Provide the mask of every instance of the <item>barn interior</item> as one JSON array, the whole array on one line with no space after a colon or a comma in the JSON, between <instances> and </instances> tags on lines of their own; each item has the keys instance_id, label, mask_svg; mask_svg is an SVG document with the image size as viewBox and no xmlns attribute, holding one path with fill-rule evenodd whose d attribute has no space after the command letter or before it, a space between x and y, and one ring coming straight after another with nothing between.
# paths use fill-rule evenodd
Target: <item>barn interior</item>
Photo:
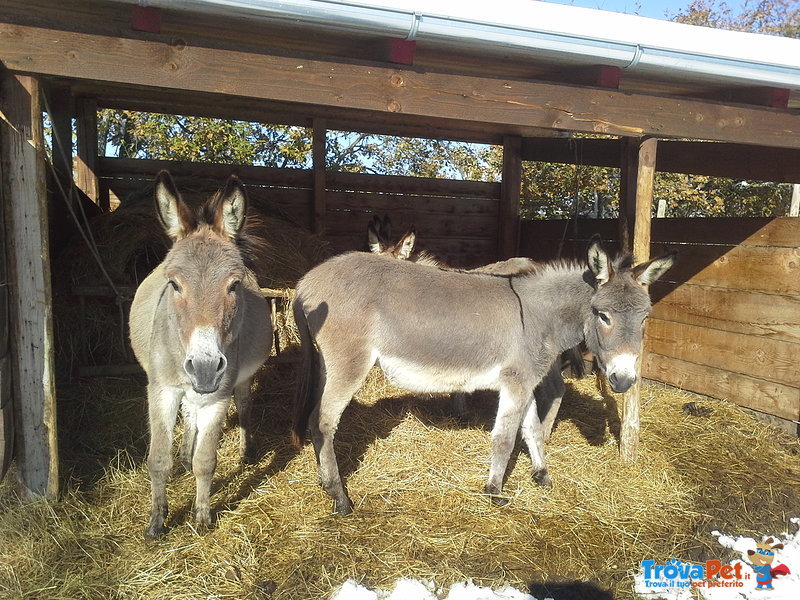
<instances>
[{"instance_id":1,"label":"barn interior","mask_svg":"<svg viewBox=\"0 0 800 600\"><path fill-rule=\"evenodd\" d=\"M7 0L1 20L3 257L2 400L3 470L15 474L3 483L4 528L21 554L7 562L36 573L37 586L57 585L62 597L152 596L172 588L173 597L193 597L192 580L221 597L320 597L348 576L384 583L403 575L427 577L442 585L465 578L625 596L638 560L680 555L698 560L717 552L709 529L733 527L754 535L783 532L798 502L797 424L800 419L800 382L794 356L799 341L798 214L766 217L658 218L654 205L654 174L681 173L794 184L800 182L800 40L696 27L542 3L499 2L490 9L466 6L447 19L439 2L415 11L398 2L365 3L69 0L60 2ZM414 224L427 248L455 267L471 267L514 256L580 258L593 232L643 259L677 248L681 260L650 292L654 302L641 365L648 384L617 399L591 378L572 383L549 453L562 482L544 495L513 465L509 481L513 509L498 515L477 493L485 465L493 399L472 403L476 415L464 425L453 419L443 398L422 407L375 375L358 399L341 439L352 489L362 489L360 518L337 522L314 483L313 452L292 453L285 438L295 367L291 354L297 340L285 313L296 278L332 253L364 249L367 221L390 213L398 231ZM192 200L207 196L233 172L245 182L279 249L265 284L278 309L282 355L270 358L257 384L264 436L261 463L242 469L236 464L233 433L225 434L217 492L220 527L214 534L198 538L190 526L191 475L176 477L174 533L151 568L138 539L147 499L144 381L127 349L125 313L135 286L168 247L151 213L132 208L119 219L127 198L149 198L153 175L167 168ZM211 117L306 127L312 138L311 164L298 169L105 156L97 141L98 111L108 109ZM500 145L504 161L499 182L341 172L325 168L329 130ZM527 161L619 168L619 218L529 219L520 216L522 168ZM50 520L61 528L44 547L59 565L54 576L34 547L49 535L35 525ZM18 506L17 497L43 496L57 502L49 508ZM81 534L91 507L101 529ZM767 427L741 407L770 418L783 434ZM115 556L111 570L95 564L105 552ZM226 566L209 570L194 555ZM6 570L12 589L27 589ZM43 112L52 126L44 136Z\"/></svg>"}]
</instances>

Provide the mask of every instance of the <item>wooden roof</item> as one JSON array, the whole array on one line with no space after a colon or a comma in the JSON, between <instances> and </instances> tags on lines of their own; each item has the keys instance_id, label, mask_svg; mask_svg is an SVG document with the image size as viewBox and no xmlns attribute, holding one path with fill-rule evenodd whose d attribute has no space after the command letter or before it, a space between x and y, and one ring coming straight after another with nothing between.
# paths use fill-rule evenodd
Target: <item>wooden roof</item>
<instances>
[{"instance_id":1,"label":"wooden roof","mask_svg":"<svg viewBox=\"0 0 800 600\"><path fill-rule=\"evenodd\" d=\"M796 90L713 85L673 78L647 78L607 65L567 67L548 61L417 44L413 51L413 65L394 63L398 41L362 33L340 33L168 10L150 9L150 23L134 17L137 6L98 0L7 0L0 21L0 60L11 70L41 75L48 84L68 83L76 94L96 97L100 107L117 107L307 125L315 117L325 118L329 128L499 143L505 134L527 137L559 136L571 132L709 140L770 147L800 148L800 93Z\"/></svg>"}]
</instances>

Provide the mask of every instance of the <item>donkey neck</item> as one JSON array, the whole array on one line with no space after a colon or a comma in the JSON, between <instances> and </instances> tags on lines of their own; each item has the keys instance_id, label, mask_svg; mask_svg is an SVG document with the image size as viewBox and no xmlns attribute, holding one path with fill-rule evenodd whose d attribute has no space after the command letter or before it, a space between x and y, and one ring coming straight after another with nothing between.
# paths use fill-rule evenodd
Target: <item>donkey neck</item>
<instances>
[{"instance_id":1,"label":"donkey neck","mask_svg":"<svg viewBox=\"0 0 800 600\"><path fill-rule=\"evenodd\" d=\"M553 263L526 275L512 278L511 283L519 295L523 313L523 320L535 323L558 352L562 351L574 346L584 339L584 325L591 312L591 299L595 291L590 273L584 265L561 263Z\"/></svg>"}]
</instances>

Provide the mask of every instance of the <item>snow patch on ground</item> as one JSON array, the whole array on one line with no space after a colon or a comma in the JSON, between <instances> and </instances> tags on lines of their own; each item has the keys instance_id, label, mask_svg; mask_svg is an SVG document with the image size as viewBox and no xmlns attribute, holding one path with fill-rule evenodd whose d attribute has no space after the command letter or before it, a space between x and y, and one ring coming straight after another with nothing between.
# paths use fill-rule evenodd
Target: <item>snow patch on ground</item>
<instances>
[{"instance_id":1,"label":"snow patch on ground","mask_svg":"<svg viewBox=\"0 0 800 600\"><path fill-rule=\"evenodd\" d=\"M711 532L722 547L730 549L740 554L742 558L731 561L732 566L740 565L743 587L735 588L708 587L655 589L647 586L643 568L635 577L635 591L640 597L648 599L679 600L692 600L699 598L706 600L797 600L800 596L800 518L793 518L789 521L799 528L794 534L786 533L771 536L785 545L783 549L776 550L773 565L784 564L791 570L789 575L777 577L772 582L773 590L756 589L756 576L748 560L747 550L754 550L758 541L750 537L725 535L716 530Z\"/></svg>"}]
</instances>

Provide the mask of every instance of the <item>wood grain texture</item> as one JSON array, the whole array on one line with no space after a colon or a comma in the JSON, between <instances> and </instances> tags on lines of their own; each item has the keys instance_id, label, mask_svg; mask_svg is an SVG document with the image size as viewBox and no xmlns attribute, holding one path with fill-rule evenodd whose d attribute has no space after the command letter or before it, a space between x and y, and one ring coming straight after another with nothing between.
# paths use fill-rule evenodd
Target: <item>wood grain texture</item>
<instances>
[{"instance_id":1,"label":"wood grain texture","mask_svg":"<svg viewBox=\"0 0 800 600\"><path fill-rule=\"evenodd\" d=\"M505 136L503 147L503 163L501 187L501 195L499 203L497 236L499 253L498 260L508 259L518 254L520 211L520 196L522 177L522 169L521 150L522 142L521 138L514 136Z\"/></svg>"},{"instance_id":2,"label":"wood grain texture","mask_svg":"<svg viewBox=\"0 0 800 600\"><path fill-rule=\"evenodd\" d=\"M739 405L786 419L800 420L800 391L794 387L718 368L711 367L651 352L645 356L643 363L643 376L689 391L731 401Z\"/></svg>"},{"instance_id":3,"label":"wood grain texture","mask_svg":"<svg viewBox=\"0 0 800 600\"><path fill-rule=\"evenodd\" d=\"M349 63L271 55L56 30L4 23L0 27L0 53L7 68L20 72L258 98L346 108L511 125L520 125L629 136L653 135L759 144L778 147L800 147L800 114L670 97L650 96L645 103L641 97L613 90L580 88L575 86L405 70Z\"/></svg>"},{"instance_id":4,"label":"wood grain texture","mask_svg":"<svg viewBox=\"0 0 800 600\"><path fill-rule=\"evenodd\" d=\"M660 140L655 168L657 172L668 172L765 181L793 183L800 180L800 148L781 148L731 143ZM527 138L523 140L523 159L530 161L587 165L614 168L620 168L620 139L568 139L543 137L539 138Z\"/></svg>"},{"instance_id":5,"label":"wood grain texture","mask_svg":"<svg viewBox=\"0 0 800 600\"><path fill-rule=\"evenodd\" d=\"M679 285L662 282L657 282L650 286L651 297L658 298L651 316L659 319L795 343L800 343L800 296L773 294L690 284Z\"/></svg>"},{"instance_id":6,"label":"wood grain texture","mask_svg":"<svg viewBox=\"0 0 800 600\"><path fill-rule=\"evenodd\" d=\"M52 295L50 284L44 141L42 127L39 84L36 79L3 71L0 75L5 120L0 121L5 222L8 250L9 280L15 282L11 289L11 368L16 426L16 452L21 495L26 496L44 496L54 499L58 493L58 453L56 423L56 401L53 356Z\"/></svg>"},{"instance_id":7,"label":"wood grain texture","mask_svg":"<svg viewBox=\"0 0 800 600\"><path fill-rule=\"evenodd\" d=\"M800 372L797 368L798 345L788 342L657 319L652 319L648 322L645 347L647 351L697 364L750 376L793 387L800 388Z\"/></svg>"},{"instance_id":8,"label":"wood grain texture","mask_svg":"<svg viewBox=\"0 0 800 600\"><path fill-rule=\"evenodd\" d=\"M326 148L327 128L325 119L314 119L312 126L312 191L313 203L311 227L311 231L323 236L327 227L326 215L327 209L326 166Z\"/></svg>"},{"instance_id":9,"label":"wood grain texture","mask_svg":"<svg viewBox=\"0 0 800 600\"><path fill-rule=\"evenodd\" d=\"M800 219L789 217L765 218L680 218L652 219L652 244L697 244L757 246L794 248L800 245ZM586 245L593 233L600 233L604 240L618 240L616 219L578 219L577 221L555 220L526 220L521 223L523 236L531 242L541 239L560 239L566 229L567 240L576 240ZM659 142L660 149L664 142Z\"/></svg>"}]
</instances>

